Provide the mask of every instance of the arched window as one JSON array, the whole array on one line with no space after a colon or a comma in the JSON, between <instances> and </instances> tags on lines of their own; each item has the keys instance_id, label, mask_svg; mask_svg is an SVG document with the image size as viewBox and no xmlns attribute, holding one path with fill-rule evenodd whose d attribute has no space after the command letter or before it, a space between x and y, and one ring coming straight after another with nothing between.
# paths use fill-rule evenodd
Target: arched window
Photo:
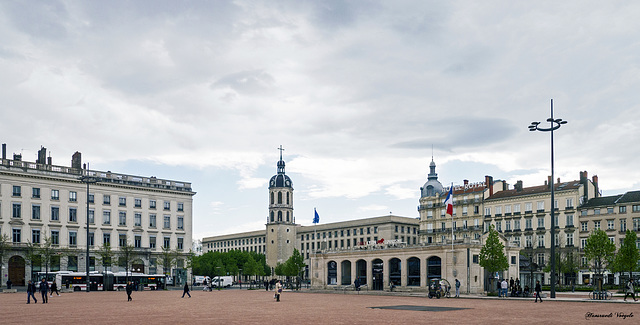
<instances>
[{"instance_id":1,"label":"arched window","mask_svg":"<svg viewBox=\"0 0 640 325\"><path fill-rule=\"evenodd\" d=\"M289 222L290 222L290 216L288 211L287 210L286 217L286 221Z\"/></svg>"},{"instance_id":2,"label":"arched window","mask_svg":"<svg viewBox=\"0 0 640 325\"><path fill-rule=\"evenodd\" d=\"M270 201L271 204L274 204L274 194L275 193L271 192Z\"/></svg>"},{"instance_id":3,"label":"arched window","mask_svg":"<svg viewBox=\"0 0 640 325\"><path fill-rule=\"evenodd\" d=\"M278 204L282 204L282 192L278 192Z\"/></svg>"},{"instance_id":4,"label":"arched window","mask_svg":"<svg viewBox=\"0 0 640 325\"><path fill-rule=\"evenodd\" d=\"M270 222L274 222L274 213L273 210L270 214Z\"/></svg>"},{"instance_id":5,"label":"arched window","mask_svg":"<svg viewBox=\"0 0 640 325\"><path fill-rule=\"evenodd\" d=\"M278 221L281 222L282 220L282 211L278 211Z\"/></svg>"},{"instance_id":6,"label":"arched window","mask_svg":"<svg viewBox=\"0 0 640 325\"><path fill-rule=\"evenodd\" d=\"M290 204L289 193L288 191L286 194L286 204L288 205Z\"/></svg>"}]
</instances>

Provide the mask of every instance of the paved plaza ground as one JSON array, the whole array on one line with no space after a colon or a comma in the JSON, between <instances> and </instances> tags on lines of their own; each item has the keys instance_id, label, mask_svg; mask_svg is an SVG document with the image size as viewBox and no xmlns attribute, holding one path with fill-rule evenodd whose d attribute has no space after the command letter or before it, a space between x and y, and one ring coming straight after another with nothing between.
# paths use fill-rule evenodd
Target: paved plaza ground
<instances>
[{"instance_id":1,"label":"paved plaza ground","mask_svg":"<svg viewBox=\"0 0 640 325\"><path fill-rule=\"evenodd\" d=\"M542 303L535 303L531 300L521 298L499 299L471 297L458 299L428 299L423 296L382 295L346 293L284 292L280 303L274 301L272 292L260 290L232 289L212 292L192 291L192 298L181 298L182 290L133 292L133 302L128 302L125 292L70 292L49 298L49 304L42 304L38 293L38 304L26 304L26 292L0 294L0 324L48 323L53 324L283 324L420 324L437 322L471 324L571 324L587 322L592 323L637 323L640 318L640 303L620 303L621 297L613 302L588 302L580 297L554 300L547 299ZM613 315L609 318L587 318L588 313L595 315ZM616 313L632 314L632 317L623 318Z\"/></svg>"}]
</instances>

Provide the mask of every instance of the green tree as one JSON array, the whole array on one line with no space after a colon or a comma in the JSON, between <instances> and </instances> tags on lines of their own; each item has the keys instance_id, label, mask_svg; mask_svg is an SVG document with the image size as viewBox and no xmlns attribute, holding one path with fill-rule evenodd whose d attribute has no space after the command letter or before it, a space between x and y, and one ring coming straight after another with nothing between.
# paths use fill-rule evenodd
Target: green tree
<instances>
[{"instance_id":1,"label":"green tree","mask_svg":"<svg viewBox=\"0 0 640 325\"><path fill-rule=\"evenodd\" d=\"M500 241L498 233L493 226L490 227L485 245L481 249L479 259L479 264L490 274L505 270L509 267L508 260L504 250L504 244Z\"/></svg>"},{"instance_id":2,"label":"green tree","mask_svg":"<svg viewBox=\"0 0 640 325\"><path fill-rule=\"evenodd\" d=\"M172 248L163 246L161 254L159 258L159 262L163 267L163 273L165 276L165 290L166 288L166 276L170 275L170 272L173 265L175 265L177 257L176 252L171 250L171 249Z\"/></svg>"},{"instance_id":3,"label":"green tree","mask_svg":"<svg viewBox=\"0 0 640 325\"><path fill-rule=\"evenodd\" d=\"M243 267L243 271L245 275L252 276L260 276L263 271L263 269L259 263L250 255L249 255L248 259L245 263ZM250 280L250 288L252 288L253 284Z\"/></svg>"},{"instance_id":4,"label":"green tree","mask_svg":"<svg viewBox=\"0 0 640 325\"><path fill-rule=\"evenodd\" d=\"M618 251L613 260L612 267L612 271L621 273L625 272L629 272L629 276L631 279L633 273L639 269L638 264L640 260L640 253L636 246L637 237L636 233L628 229L627 229L625 237Z\"/></svg>"},{"instance_id":5,"label":"green tree","mask_svg":"<svg viewBox=\"0 0 640 325\"><path fill-rule=\"evenodd\" d=\"M114 253L111 249L111 247L109 243L105 243L105 244L101 246L97 252L98 258L101 262L104 271L107 271L109 267L113 265L113 259Z\"/></svg>"},{"instance_id":6,"label":"green tree","mask_svg":"<svg viewBox=\"0 0 640 325\"><path fill-rule=\"evenodd\" d=\"M129 277L129 271L131 267L132 262L138 254L136 251L134 246L130 244L129 240L127 238L124 245L120 246L118 251L119 263L118 263L120 267L124 267L127 281L128 283Z\"/></svg>"},{"instance_id":7,"label":"green tree","mask_svg":"<svg viewBox=\"0 0 640 325\"><path fill-rule=\"evenodd\" d=\"M4 234L3 234L1 235L0 236L0 266L2 266L4 262L4 254L9 250L10 246L10 239L8 235ZM2 286L1 282L0 284L0 288Z\"/></svg>"},{"instance_id":8,"label":"green tree","mask_svg":"<svg viewBox=\"0 0 640 325\"><path fill-rule=\"evenodd\" d=\"M44 236L42 242L38 247L36 255L37 254L41 256L41 266L45 268L45 274L48 278L48 273L52 264L57 257L57 252L53 244L51 237Z\"/></svg>"},{"instance_id":9,"label":"green tree","mask_svg":"<svg viewBox=\"0 0 640 325\"><path fill-rule=\"evenodd\" d=\"M292 277L296 277L296 289L299 289L300 279L301 273L303 272L305 265L303 257L297 249L294 249L292 256L285 262L283 271L285 276Z\"/></svg>"},{"instance_id":10,"label":"green tree","mask_svg":"<svg viewBox=\"0 0 640 325\"><path fill-rule=\"evenodd\" d=\"M597 278L602 278L602 274L611 266L615 252L615 244L610 241L605 231L596 228L588 237L584 249L584 255L589 262L590 268L597 276ZM602 281L598 281L598 290L601 290Z\"/></svg>"}]
</instances>

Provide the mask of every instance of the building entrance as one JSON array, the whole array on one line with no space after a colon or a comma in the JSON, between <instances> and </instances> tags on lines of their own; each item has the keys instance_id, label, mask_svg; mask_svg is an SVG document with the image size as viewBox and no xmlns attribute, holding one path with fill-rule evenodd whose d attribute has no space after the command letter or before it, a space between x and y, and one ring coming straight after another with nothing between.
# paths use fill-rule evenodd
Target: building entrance
<instances>
[{"instance_id":1,"label":"building entrance","mask_svg":"<svg viewBox=\"0 0 640 325\"><path fill-rule=\"evenodd\" d=\"M9 279L13 285L24 286L25 284L25 261L23 257L18 256L14 256L9 259L8 269L8 273Z\"/></svg>"},{"instance_id":2,"label":"building entrance","mask_svg":"<svg viewBox=\"0 0 640 325\"><path fill-rule=\"evenodd\" d=\"M372 263L372 275L373 279L372 280L372 290L383 290L383 261L380 259L375 259Z\"/></svg>"}]
</instances>

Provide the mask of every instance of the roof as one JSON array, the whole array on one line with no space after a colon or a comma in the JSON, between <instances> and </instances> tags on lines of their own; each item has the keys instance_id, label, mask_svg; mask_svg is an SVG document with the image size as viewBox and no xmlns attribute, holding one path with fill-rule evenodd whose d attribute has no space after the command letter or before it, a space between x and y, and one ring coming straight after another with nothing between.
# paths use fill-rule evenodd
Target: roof
<instances>
[{"instance_id":1,"label":"roof","mask_svg":"<svg viewBox=\"0 0 640 325\"><path fill-rule=\"evenodd\" d=\"M640 202L640 191L630 191L630 192L623 193L616 203L620 204L621 203Z\"/></svg>"},{"instance_id":2,"label":"roof","mask_svg":"<svg viewBox=\"0 0 640 325\"><path fill-rule=\"evenodd\" d=\"M582 208L599 207L606 206L611 206L615 205L617 200L624 195L621 194L619 195L609 196L593 198L590 199L579 207Z\"/></svg>"},{"instance_id":3,"label":"roof","mask_svg":"<svg viewBox=\"0 0 640 325\"><path fill-rule=\"evenodd\" d=\"M532 195L545 193L550 192L550 187L547 185L541 185L537 186L523 188L521 191L514 189L500 191L495 193L486 199L484 200L487 201L509 198ZM574 181L558 183L554 183L554 191L559 192L561 191L574 190L578 189L581 185L578 180L574 180Z\"/></svg>"}]
</instances>

